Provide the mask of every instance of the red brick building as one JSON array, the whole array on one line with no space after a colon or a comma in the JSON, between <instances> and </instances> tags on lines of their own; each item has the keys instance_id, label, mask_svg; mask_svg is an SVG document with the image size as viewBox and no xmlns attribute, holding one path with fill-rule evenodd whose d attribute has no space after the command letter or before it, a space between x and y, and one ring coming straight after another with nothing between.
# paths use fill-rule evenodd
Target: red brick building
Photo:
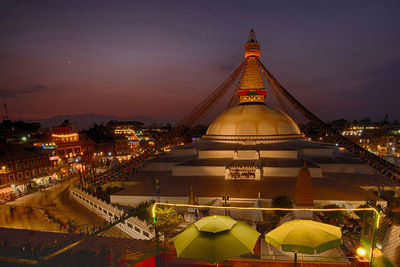
<instances>
[{"instance_id":1,"label":"red brick building","mask_svg":"<svg viewBox=\"0 0 400 267\"><path fill-rule=\"evenodd\" d=\"M51 169L49 158L49 152L39 148L27 145L17 145L5 144L0 146L0 155L1 177L1 184L4 184L23 181L28 180L46 175L50 173Z\"/></svg>"},{"instance_id":2,"label":"red brick building","mask_svg":"<svg viewBox=\"0 0 400 267\"><path fill-rule=\"evenodd\" d=\"M7 201L23 195L31 188L32 184L36 184L35 181L40 181L44 177L48 177L52 172L53 167L51 165L49 158L50 152L40 148L32 146L19 144L4 144L0 146L0 199Z\"/></svg>"}]
</instances>

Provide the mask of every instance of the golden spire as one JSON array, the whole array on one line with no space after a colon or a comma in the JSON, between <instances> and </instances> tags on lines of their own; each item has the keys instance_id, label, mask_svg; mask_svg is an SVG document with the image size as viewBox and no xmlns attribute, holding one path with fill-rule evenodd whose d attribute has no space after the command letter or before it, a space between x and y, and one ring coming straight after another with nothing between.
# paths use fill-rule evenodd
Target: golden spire
<instances>
[{"instance_id":1,"label":"golden spire","mask_svg":"<svg viewBox=\"0 0 400 267\"><path fill-rule=\"evenodd\" d=\"M260 52L260 45L257 40L255 35L255 31L252 29L251 28L250 33L247 43L245 45L245 57L246 59L251 56L256 56L254 57L260 58L261 57Z\"/></svg>"},{"instance_id":2,"label":"golden spire","mask_svg":"<svg viewBox=\"0 0 400 267\"><path fill-rule=\"evenodd\" d=\"M242 76L240 83L240 87L238 91L238 95L240 99L240 104L247 103L264 103L266 95L266 92L263 79L261 73L258 63L258 59L261 57L260 50L260 45L257 40L253 29L251 29L249 37L247 42L245 45L245 51L246 67Z\"/></svg>"}]
</instances>

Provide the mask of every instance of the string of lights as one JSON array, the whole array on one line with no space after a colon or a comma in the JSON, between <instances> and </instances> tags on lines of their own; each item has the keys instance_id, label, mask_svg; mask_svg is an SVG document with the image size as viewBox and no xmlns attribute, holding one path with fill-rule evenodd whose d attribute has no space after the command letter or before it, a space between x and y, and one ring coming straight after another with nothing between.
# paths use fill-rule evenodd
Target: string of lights
<instances>
[{"instance_id":1,"label":"string of lights","mask_svg":"<svg viewBox=\"0 0 400 267\"><path fill-rule=\"evenodd\" d=\"M374 212L377 217L377 221L376 225L377 229L379 226L380 214L378 210L372 207L366 208L331 208L333 209L327 208L277 208L271 207L273 208L257 207L245 207L229 206L228 209L235 210L242 210L265 211L316 211L320 212L325 211L369 211ZM159 206L181 207L190 208L199 208L218 209L222 209L224 210L228 208L225 206L198 205L188 204L172 203L160 202L155 202L152 208L152 213L153 221L156 222L156 207Z\"/></svg>"}]
</instances>

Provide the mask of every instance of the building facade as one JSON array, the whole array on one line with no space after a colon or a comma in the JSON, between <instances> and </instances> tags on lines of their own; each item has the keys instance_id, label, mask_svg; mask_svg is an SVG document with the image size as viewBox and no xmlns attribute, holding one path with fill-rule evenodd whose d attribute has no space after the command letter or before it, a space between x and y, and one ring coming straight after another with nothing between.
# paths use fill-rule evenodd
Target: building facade
<instances>
[{"instance_id":1,"label":"building facade","mask_svg":"<svg viewBox=\"0 0 400 267\"><path fill-rule=\"evenodd\" d=\"M50 152L43 149L28 145L16 144L17 145L10 144L0 145L0 164L1 168L0 185L0 199L9 200L25 194L32 184L39 184L44 179L48 179L53 172L53 167L50 160Z\"/></svg>"},{"instance_id":2,"label":"building facade","mask_svg":"<svg viewBox=\"0 0 400 267\"><path fill-rule=\"evenodd\" d=\"M55 150L58 161L59 167L65 167L69 166L81 170L85 168L85 166L91 164L93 157L95 151L94 148L95 143L89 138L84 134L79 133L72 125L66 124L65 123L59 126L53 127L52 137L52 141L56 146Z\"/></svg>"}]
</instances>

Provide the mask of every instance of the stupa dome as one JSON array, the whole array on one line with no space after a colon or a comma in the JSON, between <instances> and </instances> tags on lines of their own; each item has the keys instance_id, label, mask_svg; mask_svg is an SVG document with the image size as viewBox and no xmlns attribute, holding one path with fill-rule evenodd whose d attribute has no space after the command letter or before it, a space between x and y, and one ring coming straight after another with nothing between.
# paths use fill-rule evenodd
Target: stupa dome
<instances>
[{"instance_id":1,"label":"stupa dome","mask_svg":"<svg viewBox=\"0 0 400 267\"><path fill-rule=\"evenodd\" d=\"M251 105L238 105L228 109L215 119L208 129L205 138L217 141L251 141L276 140L298 138L302 138L301 132L296 124L287 114L275 107L263 104L255 104Z\"/></svg>"}]
</instances>

